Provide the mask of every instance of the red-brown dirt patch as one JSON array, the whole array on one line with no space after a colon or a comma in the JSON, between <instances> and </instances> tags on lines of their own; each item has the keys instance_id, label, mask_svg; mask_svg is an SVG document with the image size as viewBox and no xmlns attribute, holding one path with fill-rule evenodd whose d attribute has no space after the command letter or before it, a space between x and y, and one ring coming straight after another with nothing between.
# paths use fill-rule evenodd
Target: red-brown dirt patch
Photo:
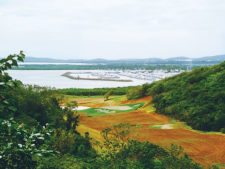
<instances>
[{"instance_id":1,"label":"red-brown dirt patch","mask_svg":"<svg viewBox=\"0 0 225 169\"><path fill-rule=\"evenodd\" d=\"M169 123L170 119L168 117L154 113L148 114L144 111L139 110L129 113L108 115L106 116L89 117L82 115L80 119L81 125L87 129L90 128L90 135L94 130L94 137L99 134L98 138L100 138L100 131L105 128L120 123L128 123L136 125L140 125L140 127L135 129L135 132L133 133L133 137L141 141L149 141L155 143L164 147L167 147L171 144L176 144L181 145L188 154L196 161L206 166L210 164L217 163L225 163L225 135L221 134L210 134L202 133L184 128L170 129L167 130L150 128L149 126L157 124L165 124ZM142 102L150 98L144 98L142 101L141 99L137 102ZM128 103L127 101L123 103Z\"/></svg>"}]
</instances>

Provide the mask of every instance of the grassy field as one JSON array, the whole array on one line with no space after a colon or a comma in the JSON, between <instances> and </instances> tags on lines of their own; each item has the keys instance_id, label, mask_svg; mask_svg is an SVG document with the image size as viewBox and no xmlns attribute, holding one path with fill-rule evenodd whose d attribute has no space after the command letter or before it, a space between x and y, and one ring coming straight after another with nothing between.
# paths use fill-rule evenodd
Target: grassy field
<instances>
[{"instance_id":1,"label":"grassy field","mask_svg":"<svg viewBox=\"0 0 225 169\"><path fill-rule=\"evenodd\" d=\"M110 100L106 101L105 102L103 96L87 97L65 96L63 100L64 103L71 101L76 100L80 106L86 106L91 108L80 111L80 125L77 129L82 133L88 131L93 138L99 141L103 141L100 133L104 128L121 123L131 123L134 127L132 133L131 138L137 139L141 141L149 141L167 148L171 144L176 144L181 145L188 154L196 161L206 166L212 164L217 164L224 167L225 161L225 135L220 133L212 132L209 133L193 130L184 123L181 122L156 113L154 106L151 102L151 97L147 97L135 100L127 100L125 96L112 96ZM124 110L113 109L121 106L129 107L129 110Z\"/></svg>"},{"instance_id":2,"label":"grassy field","mask_svg":"<svg viewBox=\"0 0 225 169\"><path fill-rule=\"evenodd\" d=\"M80 113L83 113L88 116L99 116L111 114L120 113L124 113L137 110L139 108L143 106L145 104L143 103L139 103L135 104L128 104L117 106L109 106L97 108L91 108L84 110L77 111Z\"/></svg>"}]
</instances>

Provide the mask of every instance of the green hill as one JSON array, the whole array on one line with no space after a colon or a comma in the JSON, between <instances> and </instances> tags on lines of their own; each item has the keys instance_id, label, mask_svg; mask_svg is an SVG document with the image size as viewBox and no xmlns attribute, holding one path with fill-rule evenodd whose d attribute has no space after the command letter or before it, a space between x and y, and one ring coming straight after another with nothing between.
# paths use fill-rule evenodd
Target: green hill
<instances>
[{"instance_id":1,"label":"green hill","mask_svg":"<svg viewBox=\"0 0 225 169\"><path fill-rule=\"evenodd\" d=\"M221 64L209 67L205 67L196 69L190 72L186 72L171 78L159 81L147 86L143 86L143 90L149 95L153 95L153 101L158 112L164 114L165 114L184 121L189 125L196 129L207 131L225 131L225 62L221 63Z\"/></svg>"}]
</instances>

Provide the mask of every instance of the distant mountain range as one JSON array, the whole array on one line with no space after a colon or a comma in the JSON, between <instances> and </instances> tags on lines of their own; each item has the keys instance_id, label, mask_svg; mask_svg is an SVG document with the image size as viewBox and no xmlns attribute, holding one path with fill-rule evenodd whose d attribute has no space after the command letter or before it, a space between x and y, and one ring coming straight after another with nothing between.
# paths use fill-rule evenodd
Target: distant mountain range
<instances>
[{"instance_id":1,"label":"distant mountain range","mask_svg":"<svg viewBox=\"0 0 225 169\"><path fill-rule=\"evenodd\" d=\"M223 61L225 61L225 55L217 55L213 56L209 56L197 58L191 58L182 56L180 57L175 57L164 59L156 58L136 59L124 59L112 60L102 59L100 58L87 60L81 59L66 59L68 60L61 59L43 58L31 57L27 57L25 60L25 62L37 62L62 63L95 63L111 64L125 64L123 63L130 64L174 64L191 63L191 62L194 64L214 64L219 63Z\"/></svg>"}]
</instances>

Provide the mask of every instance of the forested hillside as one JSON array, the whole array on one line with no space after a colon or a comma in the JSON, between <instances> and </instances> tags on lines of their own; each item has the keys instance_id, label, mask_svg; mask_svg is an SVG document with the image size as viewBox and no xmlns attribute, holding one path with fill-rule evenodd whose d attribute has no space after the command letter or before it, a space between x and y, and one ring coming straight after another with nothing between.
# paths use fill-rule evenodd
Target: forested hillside
<instances>
[{"instance_id":1,"label":"forested hillside","mask_svg":"<svg viewBox=\"0 0 225 169\"><path fill-rule=\"evenodd\" d=\"M196 69L190 72L186 72L171 78L170 78L156 82L150 85L144 85L142 91L141 91L143 95L152 95L154 103L158 113L165 114L180 120L185 121L189 125L196 129L207 131L220 131L225 132L225 62L221 63L221 64L210 67L205 67Z\"/></svg>"}]
</instances>

